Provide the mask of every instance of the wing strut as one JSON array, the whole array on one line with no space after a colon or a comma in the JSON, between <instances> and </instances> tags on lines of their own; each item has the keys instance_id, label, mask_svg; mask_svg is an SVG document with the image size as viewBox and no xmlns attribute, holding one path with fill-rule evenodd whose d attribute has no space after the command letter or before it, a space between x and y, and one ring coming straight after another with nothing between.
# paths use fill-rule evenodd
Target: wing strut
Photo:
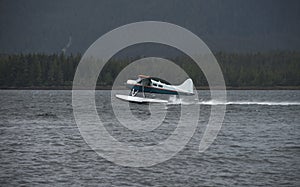
<instances>
[{"instance_id":1,"label":"wing strut","mask_svg":"<svg viewBox=\"0 0 300 187\"><path fill-rule=\"evenodd\" d=\"M144 86L145 85L142 85L142 90L143 96L145 99Z\"/></svg>"}]
</instances>

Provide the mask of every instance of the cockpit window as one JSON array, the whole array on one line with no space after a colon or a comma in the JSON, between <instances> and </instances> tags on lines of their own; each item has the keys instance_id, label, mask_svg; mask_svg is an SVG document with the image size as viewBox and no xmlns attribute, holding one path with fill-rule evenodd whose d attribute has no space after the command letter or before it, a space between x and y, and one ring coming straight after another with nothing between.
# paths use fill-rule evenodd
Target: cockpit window
<instances>
[{"instance_id":1,"label":"cockpit window","mask_svg":"<svg viewBox=\"0 0 300 187\"><path fill-rule=\"evenodd\" d=\"M141 77L140 79L139 77L136 81L137 83L141 83L142 81Z\"/></svg>"}]
</instances>

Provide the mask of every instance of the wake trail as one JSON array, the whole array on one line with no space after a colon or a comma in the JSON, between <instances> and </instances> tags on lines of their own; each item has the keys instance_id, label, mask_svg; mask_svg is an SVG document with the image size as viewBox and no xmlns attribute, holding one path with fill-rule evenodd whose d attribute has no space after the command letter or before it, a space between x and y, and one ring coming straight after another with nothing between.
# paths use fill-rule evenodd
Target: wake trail
<instances>
[{"instance_id":1,"label":"wake trail","mask_svg":"<svg viewBox=\"0 0 300 187\"><path fill-rule=\"evenodd\" d=\"M262 101L232 101L222 102L210 100L211 101L202 101L198 102L198 104L203 105L259 105L276 106L283 106L296 105L300 105L300 102L288 102L282 101L278 102Z\"/></svg>"},{"instance_id":2,"label":"wake trail","mask_svg":"<svg viewBox=\"0 0 300 187\"><path fill-rule=\"evenodd\" d=\"M185 101L181 99L171 99L173 100L169 100L168 104L171 105L180 105L178 104L187 105L197 104L202 105L256 105L275 106L299 106L300 104L300 102L284 101L277 102L275 101L225 101L227 102L213 100L201 101Z\"/></svg>"}]
</instances>

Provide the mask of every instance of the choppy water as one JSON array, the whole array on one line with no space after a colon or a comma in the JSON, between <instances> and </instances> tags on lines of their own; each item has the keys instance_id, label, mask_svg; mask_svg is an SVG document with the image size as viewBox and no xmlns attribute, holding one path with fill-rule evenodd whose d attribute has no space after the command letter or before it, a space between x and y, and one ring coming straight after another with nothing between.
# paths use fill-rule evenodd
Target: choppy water
<instances>
[{"instance_id":1,"label":"choppy water","mask_svg":"<svg viewBox=\"0 0 300 187\"><path fill-rule=\"evenodd\" d=\"M189 143L173 158L163 163L151 167L139 168L122 167L108 161L97 155L83 140L75 123L73 116L70 91L8 91L0 90L0 99L1 103L0 112L0 186L38 185L60 186L64 185L121 186L236 186L300 186L300 164L300 91L228 91L228 101L225 103L209 100L209 91L199 91L200 99L199 103L190 103L182 101L182 104L200 104L201 110L199 122L199 127ZM148 136L131 133L122 133L127 130L115 125L110 105L110 91L97 91L96 98L98 111L104 121L109 132L120 140L136 144L158 143L161 138L167 137L174 128L178 109L177 105L169 105L161 110L171 110L168 114L169 122L154 132L155 136ZM217 138L208 150L203 153L198 153L198 147L203 131L203 126L207 123L211 105L226 104L227 110L223 126ZM151 115L146 111L141 113L143 105L136 105L136 112L143 116ZM125 137L131 135L138 137Z\"/></svg>"}]
</instances>

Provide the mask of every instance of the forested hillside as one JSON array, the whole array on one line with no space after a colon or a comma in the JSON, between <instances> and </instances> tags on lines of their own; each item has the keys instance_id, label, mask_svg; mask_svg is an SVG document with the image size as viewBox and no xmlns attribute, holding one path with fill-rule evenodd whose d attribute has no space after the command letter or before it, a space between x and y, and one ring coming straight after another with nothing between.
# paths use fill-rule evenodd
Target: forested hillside
<instances>
[{"instance_id":1,"label":"forested hillside","mask_svg":"<svg viewBox=\"0 0 300 187\"><path fill-rule=\"evenodd\" d=\"M276 51L277 52L244 54L224 53L220 52L215 54L223 72L227 87L265 87L288 86L300 86L300 53L296 52ZM3 55L0 55L0 87L5 88L46 87L71 86L76 68L81 58L80 54L66 56L62 54L44 55L46 54L29 54ZM110 86L120 71L134 59L110 60L101 73L99 77L98 86ZM199 68L191 60L184 57L179 57L172 59L187 72L194 81L196 86L207 86L206 80Z\"/></svg>"}]
</instances>

